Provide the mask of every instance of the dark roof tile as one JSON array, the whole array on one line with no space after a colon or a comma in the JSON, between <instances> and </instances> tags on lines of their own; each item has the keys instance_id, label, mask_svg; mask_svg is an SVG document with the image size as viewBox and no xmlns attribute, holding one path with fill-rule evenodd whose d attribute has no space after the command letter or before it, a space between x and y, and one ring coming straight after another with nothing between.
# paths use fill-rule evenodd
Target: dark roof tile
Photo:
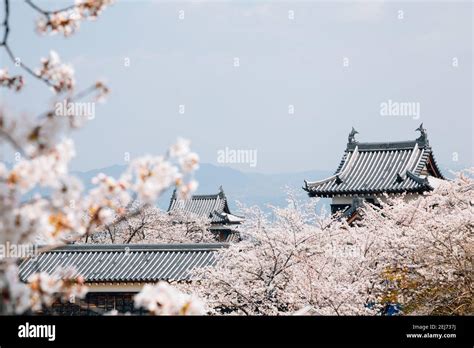
<instances>
[{"instance_id":1,"label":"dark roof tile","mask_svg":"<svg viewBox=\"0 0 474 348\"><path fill-rule=\"evenodd\" d=\"M155 282L160 280L173 281L182 281L191 280L191 271L196 268L215 265L215 254L219 249L229 244L223 243L214 243L212 244L149 244L145 245L115 244L107 245L85 244L75 244L62 247L40 254L35 257L24 260L20 266L19 278L25 281L35 272L46 272L51 274L61 267L74 266L77 275L82 275L87 282Z\"/></svg>"}]
</instances>

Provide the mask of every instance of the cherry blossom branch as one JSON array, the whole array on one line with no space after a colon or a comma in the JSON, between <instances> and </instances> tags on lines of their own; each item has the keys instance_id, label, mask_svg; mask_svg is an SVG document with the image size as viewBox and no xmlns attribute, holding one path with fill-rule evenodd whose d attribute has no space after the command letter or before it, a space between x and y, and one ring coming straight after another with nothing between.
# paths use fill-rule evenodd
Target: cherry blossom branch
<instances>
[{"instance_id":1,"label":"cherry blossom branch","mask_svg":"<svg viewBox=\"0 0 474 348\"><path fill-rule=\"evenodd\" d=\"M33 1L29 0L25 0L26 3L35 10L40 13L46 16L49 16L53 14L58 14L56 13L67 11L75 8L78 5L71 5L67 7L61 9L55 10L45 10L36 5Z\"/></svg>"},{"instance_id":2,"label":"cherry blossom branch","mask_svg":"<svg viewBox=\"0 0 474 348\"><path fill-rule=\"evenodd\" d=\"M7 132L0 128L0 137L1 137L5 138L8 143L23 156L27 156L26 155L23 149L15 139Z\"/></svg>"},{"instance_id":3,"label":"cherry blossom branch","mask_svg":"<svg viewBox=\"0 0 474 348\"><path fill-rule=\"evenodd\" d=\"M24 63L15 55L8 41L10 30L9 18L10 12L10 4L9 0L4 0L5 15L3 25L5 28L3 39L0 43L0 47L4 48L8 56L15 65L20 67L30 75L35 78L41 81L58 93L71 91L74 87L73 70L69 65L64 64L60 65L59 59L56 53L51 51L49 59L43 59L41 69L37 72ZM29 6L46 18L46 21L41 19L38 22L38 31L43 32L51 31L51 33L61 32L66 36L72 34L79 25L79 21L86 18L91 19L96 18L105 7L114 0L99 0L92 2L82 2L57 10L45 10L36 5L32 0L24 0ZM22 76L9 77L5 71L0 70L0 85L15 88L18 92L23 85Z\"/></svg>"},{"instance_id":4,"label":"cherry blossom branch","mask_svg":"<svg viewBox=\"0 0 474 348\"><path fill-rule=\"evenodd\" d=\"M10 29L9 24L9 0L4 0L5 15L4 20L2 25L5 27L3 39L0 45L5 45L7 41L9 34Z\"/></svg>"},{"instance_id":5,"label":"cherry blossom branch","mask_svg":"<svg viewBox=\"0 0 474 348\"><path fill-rule=\"evenodd\" d=\"M0 42L0 47L3 47L7 53L7 54L14 64L18 65L28 73L32 76L45 83L50 87L56 87L49 80L35 73L31 68L24 64L21 60L17 60L15 55L9 45L8 40L9 35L10 31L9 19L10 11L9 0L4 0L5 15L3 25L5 28L3 39L1 43Z\"/></svg>"}]
</instances>

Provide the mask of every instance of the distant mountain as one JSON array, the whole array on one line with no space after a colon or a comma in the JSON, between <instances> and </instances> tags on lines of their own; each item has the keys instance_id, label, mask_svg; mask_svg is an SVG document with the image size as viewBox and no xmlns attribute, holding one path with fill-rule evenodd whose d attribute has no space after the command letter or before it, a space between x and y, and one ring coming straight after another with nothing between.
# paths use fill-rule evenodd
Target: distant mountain
<instances>
[{"instance_id":1,"label":"distant mountain","mask_svg":"<svg viewBox=\"0 0 474 348\"><path fill-rule=\"evenodd\" d=\"M217 193L221 184L228 198L231 209L236 210L236 200L248 206L257 205L266 210L267 205L286 206L286 187L294 190L304 198L305 194L301 188L305 179L310 180L315 180L322 179L332 174L332 172L326 171L311 171L277 174L247 173L227 167L205 164L200 164L200 168L196 173L196 179L199 183L198 194L210 194ZM115 165L109 167L83 172L75 172L73 173L82 179L87 188L91 187L91 179L99 173L103 173L117 178L126 170L126 165ZM172 192L169 189L158 201L158 206L163 209L167 210Z\"/></svg>"}]
</instances>

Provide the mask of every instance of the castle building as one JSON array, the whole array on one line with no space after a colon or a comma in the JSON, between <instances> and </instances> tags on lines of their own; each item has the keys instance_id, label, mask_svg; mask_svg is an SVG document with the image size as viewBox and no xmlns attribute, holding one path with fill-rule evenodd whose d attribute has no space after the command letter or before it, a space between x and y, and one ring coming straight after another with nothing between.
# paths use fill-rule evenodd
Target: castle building
<instances>
[{"instance_id":1,"label":"castle building","mask_svg":"<svg viewBox=\"0 0 474 348\"><path fill-rule=\"evenodd\" d=\"M243 217L232 214L229 207L227 198L221 185L217 194L194 195L189 199L182 199L177 196L176 191L173 192L168 210L169 213L179 212L183 217L192 219L194 217L210 219L211 224L210 231L214 233L220 242L233 242L239 240L239 234L237 230L238 226L243 223L244 219Z\"/></svg>"},{"instance_id":2,"label":"castle building","mask_svg":"<svg viewBox=\"0 0 474 348\"><path fill-rule=\"evenodd\" d=\"M354 136L359 133L353 128L349 135L347 146L342 159L333 176L317 181L305 181L304 189L310 197L332 198L331 214L343 210L346 216L352 214L364 201L373 204L378 204L385 194L406 194L406 199L412 198L426 191L433 190L444 178L435 160L432 149L429 143L426 131L421 124L416 130L420 132L420 136L416 139L411 141L389 142L358 142Z\"/></svg>"}]
</instances>

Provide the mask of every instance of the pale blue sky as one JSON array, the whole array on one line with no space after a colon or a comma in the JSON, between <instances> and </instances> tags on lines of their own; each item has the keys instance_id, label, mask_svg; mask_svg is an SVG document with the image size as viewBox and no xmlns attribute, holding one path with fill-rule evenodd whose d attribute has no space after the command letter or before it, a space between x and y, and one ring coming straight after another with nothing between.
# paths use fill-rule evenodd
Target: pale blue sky
<instances>
[{"instance_id":1,"label":"pale blue sky","mask_svg":"<svg viewBox=\"0 0 474 348\"><path fill-rule=\"evenodd\" d=\"M96 118L74 136L79 156L73 162L73 169L85 170L123 163L124 151L136 156L147 153L161 154L177 136L189 137L203 162L217 164L217 151L226 147L237 149L255 149L259 152L257 166L233 165L240 170L270 173L337 168L352 125L360 132L358 139L362 141L407 140L418 137L414 129L423 121L438 161L447 166L470 166L473 162L473 145L472 2L429 2L281 1L275 2L253 1L120 1L106 10L97 22L84 22L77 34L66 40L60 36L39 38L34 31L35 13L21 1L13 1L11 8L11 47L28 65L37 66L40 58L54 48L66 62L74 63L79 86L85 86L99 78L105 79L112 91L107 103L96 107ZM38 82L29 78L24 92L18 95L1 90L2 104L17 112L40 113L53 95ZM402 102L419 102L421 109L420 119L379 116L380 103L390 99ZM54 8L56 4L70 1L35 1L38 5ZM15 71L1 52L2 64ZM459 163L452 163L453 152L459 153ZM185 115L179 114L179 104L185 104ZM290 103L295 109L295 115L287 114ZM233 67L235 57L240 59L240 68ZM349 58L349 67L342 66L344 57ZM458 57L459 66L454 68L451 61ZM294 20L288 18L288 11L294 11ZM130 60L130 67L123 66L127 56ZM180 10L184 10L184 20L179 19ZM398 19L401 9L404 19Z\"/></svg>"}]
</instances>

